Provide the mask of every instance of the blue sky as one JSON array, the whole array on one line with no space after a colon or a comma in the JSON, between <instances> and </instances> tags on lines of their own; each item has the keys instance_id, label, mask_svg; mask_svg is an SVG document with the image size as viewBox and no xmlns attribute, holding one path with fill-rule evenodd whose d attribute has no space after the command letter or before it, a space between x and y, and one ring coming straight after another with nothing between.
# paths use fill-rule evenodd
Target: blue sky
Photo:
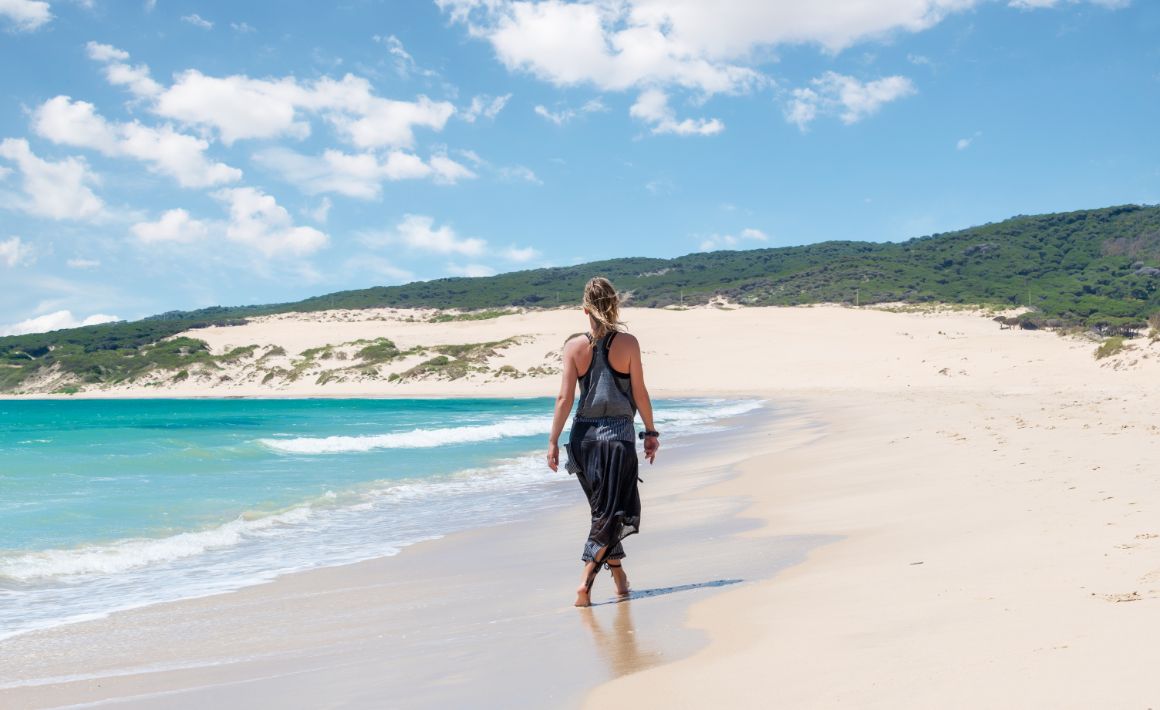
<instances>
[{"instance_id":1,"label":"blue sky","mask_svg":"<svg viewBox=\"0 0 1160 710\"><path fill-rule=\"evenodd\" d=\"M477 275L621 256L671 257L700 250L796 245L830 239L901 240L1024 214L1160 201L1160 6L1138 0L881 0L871 3L836 0L608 0L597 2L478 0L312 2L230 2L158 0L0 0L0 302L0 335L208 306L287 301L333 291L456 275Z\"/></svg>"}]
</instances>

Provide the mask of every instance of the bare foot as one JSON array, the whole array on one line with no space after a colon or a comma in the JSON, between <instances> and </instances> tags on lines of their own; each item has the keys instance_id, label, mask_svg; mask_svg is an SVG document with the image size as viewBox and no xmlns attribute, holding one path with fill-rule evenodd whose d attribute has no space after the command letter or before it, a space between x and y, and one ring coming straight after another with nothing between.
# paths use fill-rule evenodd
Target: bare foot
<instances>
[{"instance_id":1,"label":"bare foot","mask_svg":"<svg viewBox=\"0 0 1160 710\"><path fill-rule=\"evenodd\" d=\"M582 586L576 589L577 596L573 606L580 607L588 607L591 605L589 591L586 586Z\"/></svg>"}]
</instances>

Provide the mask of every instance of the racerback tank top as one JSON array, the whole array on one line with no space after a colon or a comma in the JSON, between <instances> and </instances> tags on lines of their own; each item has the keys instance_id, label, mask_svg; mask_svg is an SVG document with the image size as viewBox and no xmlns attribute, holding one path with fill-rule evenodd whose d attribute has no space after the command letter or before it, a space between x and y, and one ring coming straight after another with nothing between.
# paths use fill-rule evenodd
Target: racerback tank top
<instances>
[{"instance_id":1,"label":"racerback tank top","mask_svg":"<svg viewBox=\"0 0 1160 710\"><path fill-rule=\"evenodd\" d=\"M632 396L630 375L623 373L619 373L612 368L608 360L608 354L612 341L618 332L613 331L593 345L591 363L586 373L579 378L580 397L576 412L577 416L586 418L619 417L634 418L636 411L636 406ZM588 335L590 342L592 337Z\"/></svg>"}]
</instances>

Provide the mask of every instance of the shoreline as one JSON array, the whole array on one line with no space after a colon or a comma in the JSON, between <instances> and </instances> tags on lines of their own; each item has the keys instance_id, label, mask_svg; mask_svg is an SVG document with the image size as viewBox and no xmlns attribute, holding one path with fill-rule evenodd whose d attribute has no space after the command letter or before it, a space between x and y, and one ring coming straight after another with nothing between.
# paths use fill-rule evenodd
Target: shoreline
<instances>
[{"instance_id":1,"label":"shoreline","mask_svg":"<svg viewBox=\"0 0 1160 710\"><path fill-rule=\"evenodd\" d=\"M678 561L660 562L648 558L652 549L666 550L689 524L714 531L707 538L729 537L754 524L735 514L742 505L731 497L715 501L692 518L665 512L670 507L686 508L716 481L729 479L738 456L725 450L749 441L761 445L759 433L774 430L811 438L816 434L801 418L775 406L753 417L760 422L744 431L729 431L699 452L686 446L670 449L670 457L692 458L645 472L646 520L652 521L645 533L626 542L631 558L642 560L631 578L640 596L622 604L579 610L569 607L573 578L579 568L576 518L587 517L580 495L567 508L541 511L530 525L547 531L542 541L520 545L535 562L536 571L504 556L497 578L519 580L531 573L534 590L507 592L491 600L503 609L493 609L463 598L463 581L439 592L437 579L462 566L474 585L494 586L496 580L475 555L520 524L511 523L459 532L406 547L395 556L284 575L267 583L224 594L153 605L115 613L101 619L23 634L0 642L6 657L31 657L34 647L76 647L98 644L100 660L75 657L66 663L71 673L53 673L44 668L35 684L11 686L11 678L0 682L0 698L21 708L120 699L130 701L164 693L168 702L200 704L196 699L211 688L236 701L243 697L227 689L260 666L265 676L330 678L338 669L325 659L330 653L281 637L255 621L263 608L302 604L293 616L336 644L367 643L369 634L355 634L327 607L303 602L303 597L355 595L368 609L360 614L374 617L381 631L411 624L410 634L420 633L423 623L402 621L398 604L414 606L409 600L442 597L441 604L472 620L467 627L500 623L505 610L540 632L560 635L574 646L584 642L591 625L609 622L600 615L612 609L617 623L632 606L639 638L647 638L649 627L667 659L686 655L696 647L697 632L665 631L696 596L711 595L734 583L738 575L702 580ZM488 657L486 646L511 642L525 631L510 629L480 646L459 628L446 633L463 655L476 657L476 665ZM183 661L166 657L173 626L217 626L217 635L184 637L179 645L192 654ZM150 672L131 668L95 670L90 664L134 657L178 667ZM592 684L547 668L541 672L554 679L553 688L570 687L568 705L575 705ZM234 626L245 627L246 647L257 648L257 654L226 653L221 641L240 633ZM416 671L414 659L391 658L399 652L383 647L380 662ZM276 683L254 680L263 698L280 694L288 701L295 697ZM598 653L587 650L590 672L617 674ZM514 706L541 706L561 699L540 694L532 704L525 688ZM782 541L780 556L795 560L802 542ZM369 589L389 590L394 605L385 605L368 595ZM734 562L737 570L769 565L755 556ZM419 607L408 610L434 628L443 623ZM605 600L612 584L601 576L593 598ZM449 702L469 700L471 688L458 686ZM493 668L479 673L477 678L490 677L504 670ZM415 581L394 582L393 571ZM605 652L615 655L622 646L615 644ZM647 585L654 578L671 584ZM365 691L368 679L354 684Z\"/></svg>"},{"instance_id":2,"label":"shoreline","mask_svg":"<svg viewBox=\"0 0 1160 710\"><path fill-rule=\"evenodd\" d=\"M537 707L618 702L766 707L773 687L778 705L915 707L1140 706L1150 703L1149 630L1160 622L1159 495L1151 462L1160 460L1160 343L1141 342L1105 360L1093 359L1094 344L1037 331L1001 331L989 320L967 315L810 308L635 314L633 331L643 339L653 396L760 397L778 412L827 423L793 447L759 429L743 431L713 455L739 473L693 471L680 478L644 470L648 526L628 551L646 563L628 570L633 584L655 589L742 578L758 582L693 588L580 613L566 606L577 571L568 511L530 531L517 527L423 544L423 553L392 557L404 578L320 575L265 606L245 591L217 598L240 623L217 630L239 649L268 654L209 682L201 671L168 675L169 681L198 685L201 699L238 704L249 688L264 687L282 700L321 703L355 688L369 694L348 699L351 706L383 704L367 683L384 683L397 646L368 636L404 632L385 606L410 604L408 613L442 620L426 636L416 630L401 644L428 662L423 668L401 664L395 681L429 688L413 705L446 705L466 678L478 681L477 698L508 690L504 677L530 678ZM607 684L552 696L548 681L582 647L588 661L576 674ZM331 655L316 659L329 674L316 695L296 679L321 672L286 646L313 644ZM559 313L537 325L546 343L569 331L575 314ZM311 600L331 600L342 609L378 609L368 617L310 607ZM90 641L107 645L133 631L113 623ZM187 619L158 616L153 626L206 631ZM478 670L490 655L505 659L499 681ZM463 383L441 382L439 396L475 396ZM694 552L686 545L702 536L735 544ZM768 562L765 573L731 572L748 558ZM480 603L496 613L488 623L471 623ZM102 689L111 696L128 696L129 680ZM313 622L289 628L276 613ZM543 397L545 381L519 380ZM81 659L61 658L62 668L86 668ZM179 638L186 654L200 652L191 639ZM495 393L515 397L509 380ZM783 569L777 560L805 561Z\"/></svg>"}]
</instances>

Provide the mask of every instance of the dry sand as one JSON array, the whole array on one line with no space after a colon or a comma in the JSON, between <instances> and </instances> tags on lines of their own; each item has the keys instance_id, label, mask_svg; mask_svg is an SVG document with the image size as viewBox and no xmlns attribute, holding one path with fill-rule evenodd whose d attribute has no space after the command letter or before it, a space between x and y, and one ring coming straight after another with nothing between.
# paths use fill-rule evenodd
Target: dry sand
<instances>
[{"instance_id":1,"label":"dry sand","mask_svg":"<svg viewBox=\"0 0 1160 710\"><path fill-rule=\"evenodd\" d=\"M69 638L117 649L116 639L168 649L167 625L198 630L161 661L197 667L0 691L0 702L43 705L180 690L138 699L143 704L242 704L260 697L377 707L394 681L399 644L372 640L397 632L399 604L457 619L417 637L409 651L422 661L408 678L425 690L401 703L502 705L515 681L526 706L572 705L588 685L615 677L588 695L587 703L687 707L1147 707L1160 701L1150 665L1160 607L1160 490L1156 483L1160 449L1160 346L1140 339L1125 353L1097 362L1092 341L1004 329L976 313L902 313L815 306L811 308L665 311L629 310L624 316L643 343L653 396L698 394L760 396L789 411L698 452L664 451L645 488L650 525L636 541L633 580L638 589L681 589L582 612L557 606L558 591L574 583L569 514L544 524L544 540L493 569L458 565L502 527L413 547L395 559L295 576L237 594L132 612L57 633L57 645L18 636L42 654L20 665L20 679L141 666L140 647L102 662L76 650ZM350 389L294 383L277 395L492 396L544 395L556 387L553 376L496 377L504 358L519 370L551 364L546 355L584 324L572 310L445 324L381 322L311 325L285 317L240 327L197 331L219 352L231 345L278 344L290 350L383 335L401 345L482 342L522 335L522 350L488 361L488 370L457 381L347 383ZM296 623L270 635L259 610L287 606ZM183 395L269 394L269 390L189 384ZM331 606L292 601L334 595L351 614L336 621ZM223 638L252 639L241 659L229 660ZM406 570L412 585L383 592L390 570ZM156 397L156 387L115 393ZM484 591L480 605L461 602L477 589ZM20 649L8 641L0 655L10 659ZM395 602L370 603L381 592Z\"/></svg>"}]
</instances>

